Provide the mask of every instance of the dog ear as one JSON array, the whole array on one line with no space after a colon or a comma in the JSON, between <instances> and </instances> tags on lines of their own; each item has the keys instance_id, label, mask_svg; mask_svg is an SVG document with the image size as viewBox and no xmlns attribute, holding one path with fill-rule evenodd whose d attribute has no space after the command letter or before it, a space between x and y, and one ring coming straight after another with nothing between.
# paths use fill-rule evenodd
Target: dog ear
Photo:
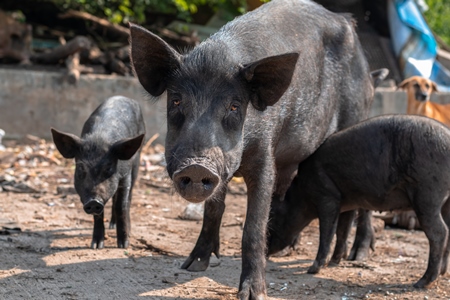
<instances>
[{"instance_id":1,"label":"dog ear","mask_svg":"<svg viewBox=\"0 0 450 300\"><path fill-rule=\"evenodd\" d=\"M432 82L432 92L439 92L438 87L437 89L437 84L434 82Z\"/></svg>"},{"instance_id":2,"label":"dog ear","mask_svg":"<svg viewBox=\"0 0 450 300\"><path fill-rule=\"evenodd\" d=\"M408 84L415 79L412 77L409 78L404 80L398 85L397 89L406 89Z\"/></svg>"}]
</instances>

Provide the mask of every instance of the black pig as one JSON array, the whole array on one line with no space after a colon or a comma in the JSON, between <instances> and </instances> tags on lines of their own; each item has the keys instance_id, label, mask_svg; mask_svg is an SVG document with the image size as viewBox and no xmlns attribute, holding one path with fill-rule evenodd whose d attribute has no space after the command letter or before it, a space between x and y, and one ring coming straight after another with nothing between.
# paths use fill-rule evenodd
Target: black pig
<instances>
[{"instance_id":1,"label":"black pig","mask_svg":"<svg viewBox=\"0 0 450 300\"><path fill-rule=\"evenodd\" d=\"M90 116L83 127L81 137L51 129L55 145L64 158L75 158L76 165L74 182L76 191L80 197L85 212L94 216L94 227L91 248L104 248L104 207L109 199L113 197L112 214L110 228L116 227L117 233L117 244L119 248L127 248L129 244L130 228L130 206L133 186L138 173L140 156L140 149L145 133L145 126L139 104L134 100L120 96L108 98Z\"/></svg>"},{"instance_id":2,"label":"black pig","mask_svg":"<svg viewBox=\"0 0 450 300\"><path fill-rule=\"evenodd\" d=\"M364 54L354 30L354 23L346 16L333 13L309 0L274 0L234 20L189 52L181 55L160 38L141 27L131 24L131 57L135 72L141 84L155 98L167 90L167 120L168 128L165 152L168 173L181 196L191 202L206 201L203 226L197 244L182 267L191 271L201 271L207 269L211 253L219 254L219 232L228 182L234 174L243 176L248 188L248 206L242 242L242 268L239 297L243 299L266 297L265 275L266 229L271 200L283 199L300 162L314 152L327 136L366 117L373 97L373 86Z\"/></svg>"},{"instance_id":3,"label":"black pig","mask_svg":"<svg viewBox=\"0 0 450 300\"><path fill-rule=\"evenodd\" d=\"M450 130L444 125L427 117L400 115L392 115L373 118L332 135L326 140L316 152L299 165L298 174L287 192L283 206L269 221L270 243L288 243L305 227L318 216L320 225L320 241L317 257L307 273L317 273L325 264L331 241L336 229L339 213L360 208L372 210L401 210L414 209L430 244L428 267L424 275L414 286L420 288L425 287L435 280L439 274L446 274L450 246L449 232L450 224Z\"/></svg>"}]
</instances>

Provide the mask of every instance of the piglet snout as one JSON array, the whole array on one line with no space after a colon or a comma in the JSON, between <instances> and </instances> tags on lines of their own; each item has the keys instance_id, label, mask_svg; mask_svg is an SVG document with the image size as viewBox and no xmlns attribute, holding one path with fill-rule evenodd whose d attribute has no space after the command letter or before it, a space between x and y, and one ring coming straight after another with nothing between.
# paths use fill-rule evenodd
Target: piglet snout
<instances>
[{"instance_id":1,"label":"piglet snout","mask_svg":"<svg viewBox=\"0 0 450 300\"><path fill-rule=\"evenodd\" d=\"M85 212L88 214L98 215L102 213L104 208L104 204L100 201L96 199L92 199L85 203L83 207Z\"/></svg>"},{"instance_id":2,"label":"piglet snout","mask_svg":"<svg viewBox=\"0 0 450 300\"><path fill-rule=\"evenodd\" d=\"M197 164L193 164L186 167L174 173L173 178L174 184L176 189L181 196L187 200L191 202L197 203L206 200L214 191L219 182L219 176L207 168Z\"/></svg>"}]
</instances>

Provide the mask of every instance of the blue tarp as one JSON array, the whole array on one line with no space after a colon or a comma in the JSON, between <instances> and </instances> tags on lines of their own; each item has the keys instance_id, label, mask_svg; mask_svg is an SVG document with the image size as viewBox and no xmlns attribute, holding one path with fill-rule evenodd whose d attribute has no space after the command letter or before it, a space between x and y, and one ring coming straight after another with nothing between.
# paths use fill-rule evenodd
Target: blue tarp
<instances>
[{"instance_id":1,"label":"blue tarp","mask_svg":"<svg viewBox=\"0 0 450 300\"><path fill-rule=\"evenodd\" d=\"M430 79L437 83L439 91L450 91L450 71L448 70L436 60L437 50L437 43L428 25L424 19L416 3L412 0L389 0L388 5L388 15L392 44L396 55L399 60L400 68L405 78L417 75Z\"/></svg>"}]
</instances>

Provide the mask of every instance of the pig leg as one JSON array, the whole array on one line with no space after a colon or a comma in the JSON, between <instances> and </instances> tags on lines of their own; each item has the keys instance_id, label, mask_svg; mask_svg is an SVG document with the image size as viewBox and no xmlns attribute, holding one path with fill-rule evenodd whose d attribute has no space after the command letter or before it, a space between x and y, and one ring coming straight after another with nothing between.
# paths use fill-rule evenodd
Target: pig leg
<instances>
[{"instance_id":1,"label":"pig leg","mask_svg":"<svg viewBox=\"0 0 450 300\"><path fill-rule=\"evenodd\" d=\"M265 268L266 264L265 251L266 253L266 233L275 176L275 169L271 163L270 155L266 155L267 159L261 163L258 172L253 171L247 172L244 176L248 189L248 203L245 223L242 240L242 271L240 279L238 298L242 300L251 299L265 299L266 293ZM253 166L259 164L249 164Z\"/></svg>"},{"instance_id":2,"label":"pig leg","mask_svg":"<svg viewBox=\"0 0 450 300\"><path fill-rule=\"evenodd\" d=\"M100 249L104 248L104 240L105 230L103 221L104 217L104 213L102 211L102 213L98 215L94 215L94 225L93 236L91 244L91 248L94 249Z\"/></svg>"},{"instance_id":3,"label":"pig leg","mask_svg":"<svg viewBox=\"0 0 450 300\"><path fill-rule=\"evenodd\" d=\"M119 183L118 189L114 197L114 202L113 206L115 211L116 219L117 244L118 248L127 248L129 245L130 227L130 208L132 192L132 187L131 178L126 178Z\"/></svg>"},{"instance_id":4,"label":"pig leg","mask_svg":"<svg viewBox=\"0 0 450 300\"><path fill-rule=\"evenodd\" d=\"M194 248L186 260L180 268L196 272L208 269L211 253L214 253L219 258L220 238L219 233L222 216L225 208L225 204L226 188L223 189L216 199L209 200L205 202L203 223L200 235Z\"/></svg>"},{"instance_id":5,"label":"pig leg","mask_svg":"<svg viewBox=\"0 0 450 300\"><path fill-rule=\"evenodd\" d=\"M351 210L353 211L349 211L341 213L339 217L336 233L336 242L335 249L330 262L334 264L339 264L342 258L345 258L347 254L347 239L352 226L353 220L356 214L356 210Z\"/></svg>"},{"instance_id":6,"label":"pig leg","mask_svg":"<svg viewBox=\"0 0 450 300\"><path fill-rule=\"evenodd\" d=\"M441 265L445 248L447 244L448 230L447 226L442 218L441 213L436 207L431 206L428 204L428 207L424 207L427 205L423 205L414 209L424 232L429 240L429 254L428 265L425 273L419 281L414 284L414 287L418 288L422 288L426 287L436 279L441 271ZM424 201L425 197L418 197L414 200L420 205L421 203L430 203L428 201ZM436 200L435 203L439 203Z\"/></svg>"},{"instance_id":7,"label":"pig leg","mask_svg":"<svg viewBox=\"0 0 450 300\"><path fill-rule=\"evenodd\" d=\"M112 205L112 210L111 219L109 225L109 229L115 229L116 227L116 219L117 221L115 209L115 204L117 200L116 199L116 195L114 195Z\"/></svg>"},{"instance_id":8,"label":"pig leg","mask_svg":"<svg viewBox=\"0 0 450 300\"><path fill-rule=\"evenodd\" d=\"M313 265L309 268L307 272L311 274L315 274L319 272L321 268L326 264L326 260L329 252L333 236L336 231L339 215L340 208L339 207L339 202L333 197L323 197L318 205L319 207L319 226L320 236L319 247L317 255Z\"/></svg>"},{"instance_id":9,"label":"pig leg","mask_svg":"<svg viewBox=\"0 0 450 300\"><path fill-rule=\"evenodd\" d=\"M447 226L448 233L447 234L447 242L446 249L445 249L442 261L440 274L443 275L447 272L448 264L448 259L450 251L450 198L448 198L443 206L441 210L441 214Z\"/></svg>"},{"instance_id":10,"label":"pig leg","mask_svg":"<svg viewBox=\"0 0 450 300\"><path fill-rule=\"evenodd\" d=\"M365 260L369 257L370 249L374 250L375 239L375 235L373 229L371 221L372 216L372 212L367 210L360 209L358 210L357 229L354 243L349 255L348 260L356 260L358 261Z\"/></svg>"}]
</instances>

